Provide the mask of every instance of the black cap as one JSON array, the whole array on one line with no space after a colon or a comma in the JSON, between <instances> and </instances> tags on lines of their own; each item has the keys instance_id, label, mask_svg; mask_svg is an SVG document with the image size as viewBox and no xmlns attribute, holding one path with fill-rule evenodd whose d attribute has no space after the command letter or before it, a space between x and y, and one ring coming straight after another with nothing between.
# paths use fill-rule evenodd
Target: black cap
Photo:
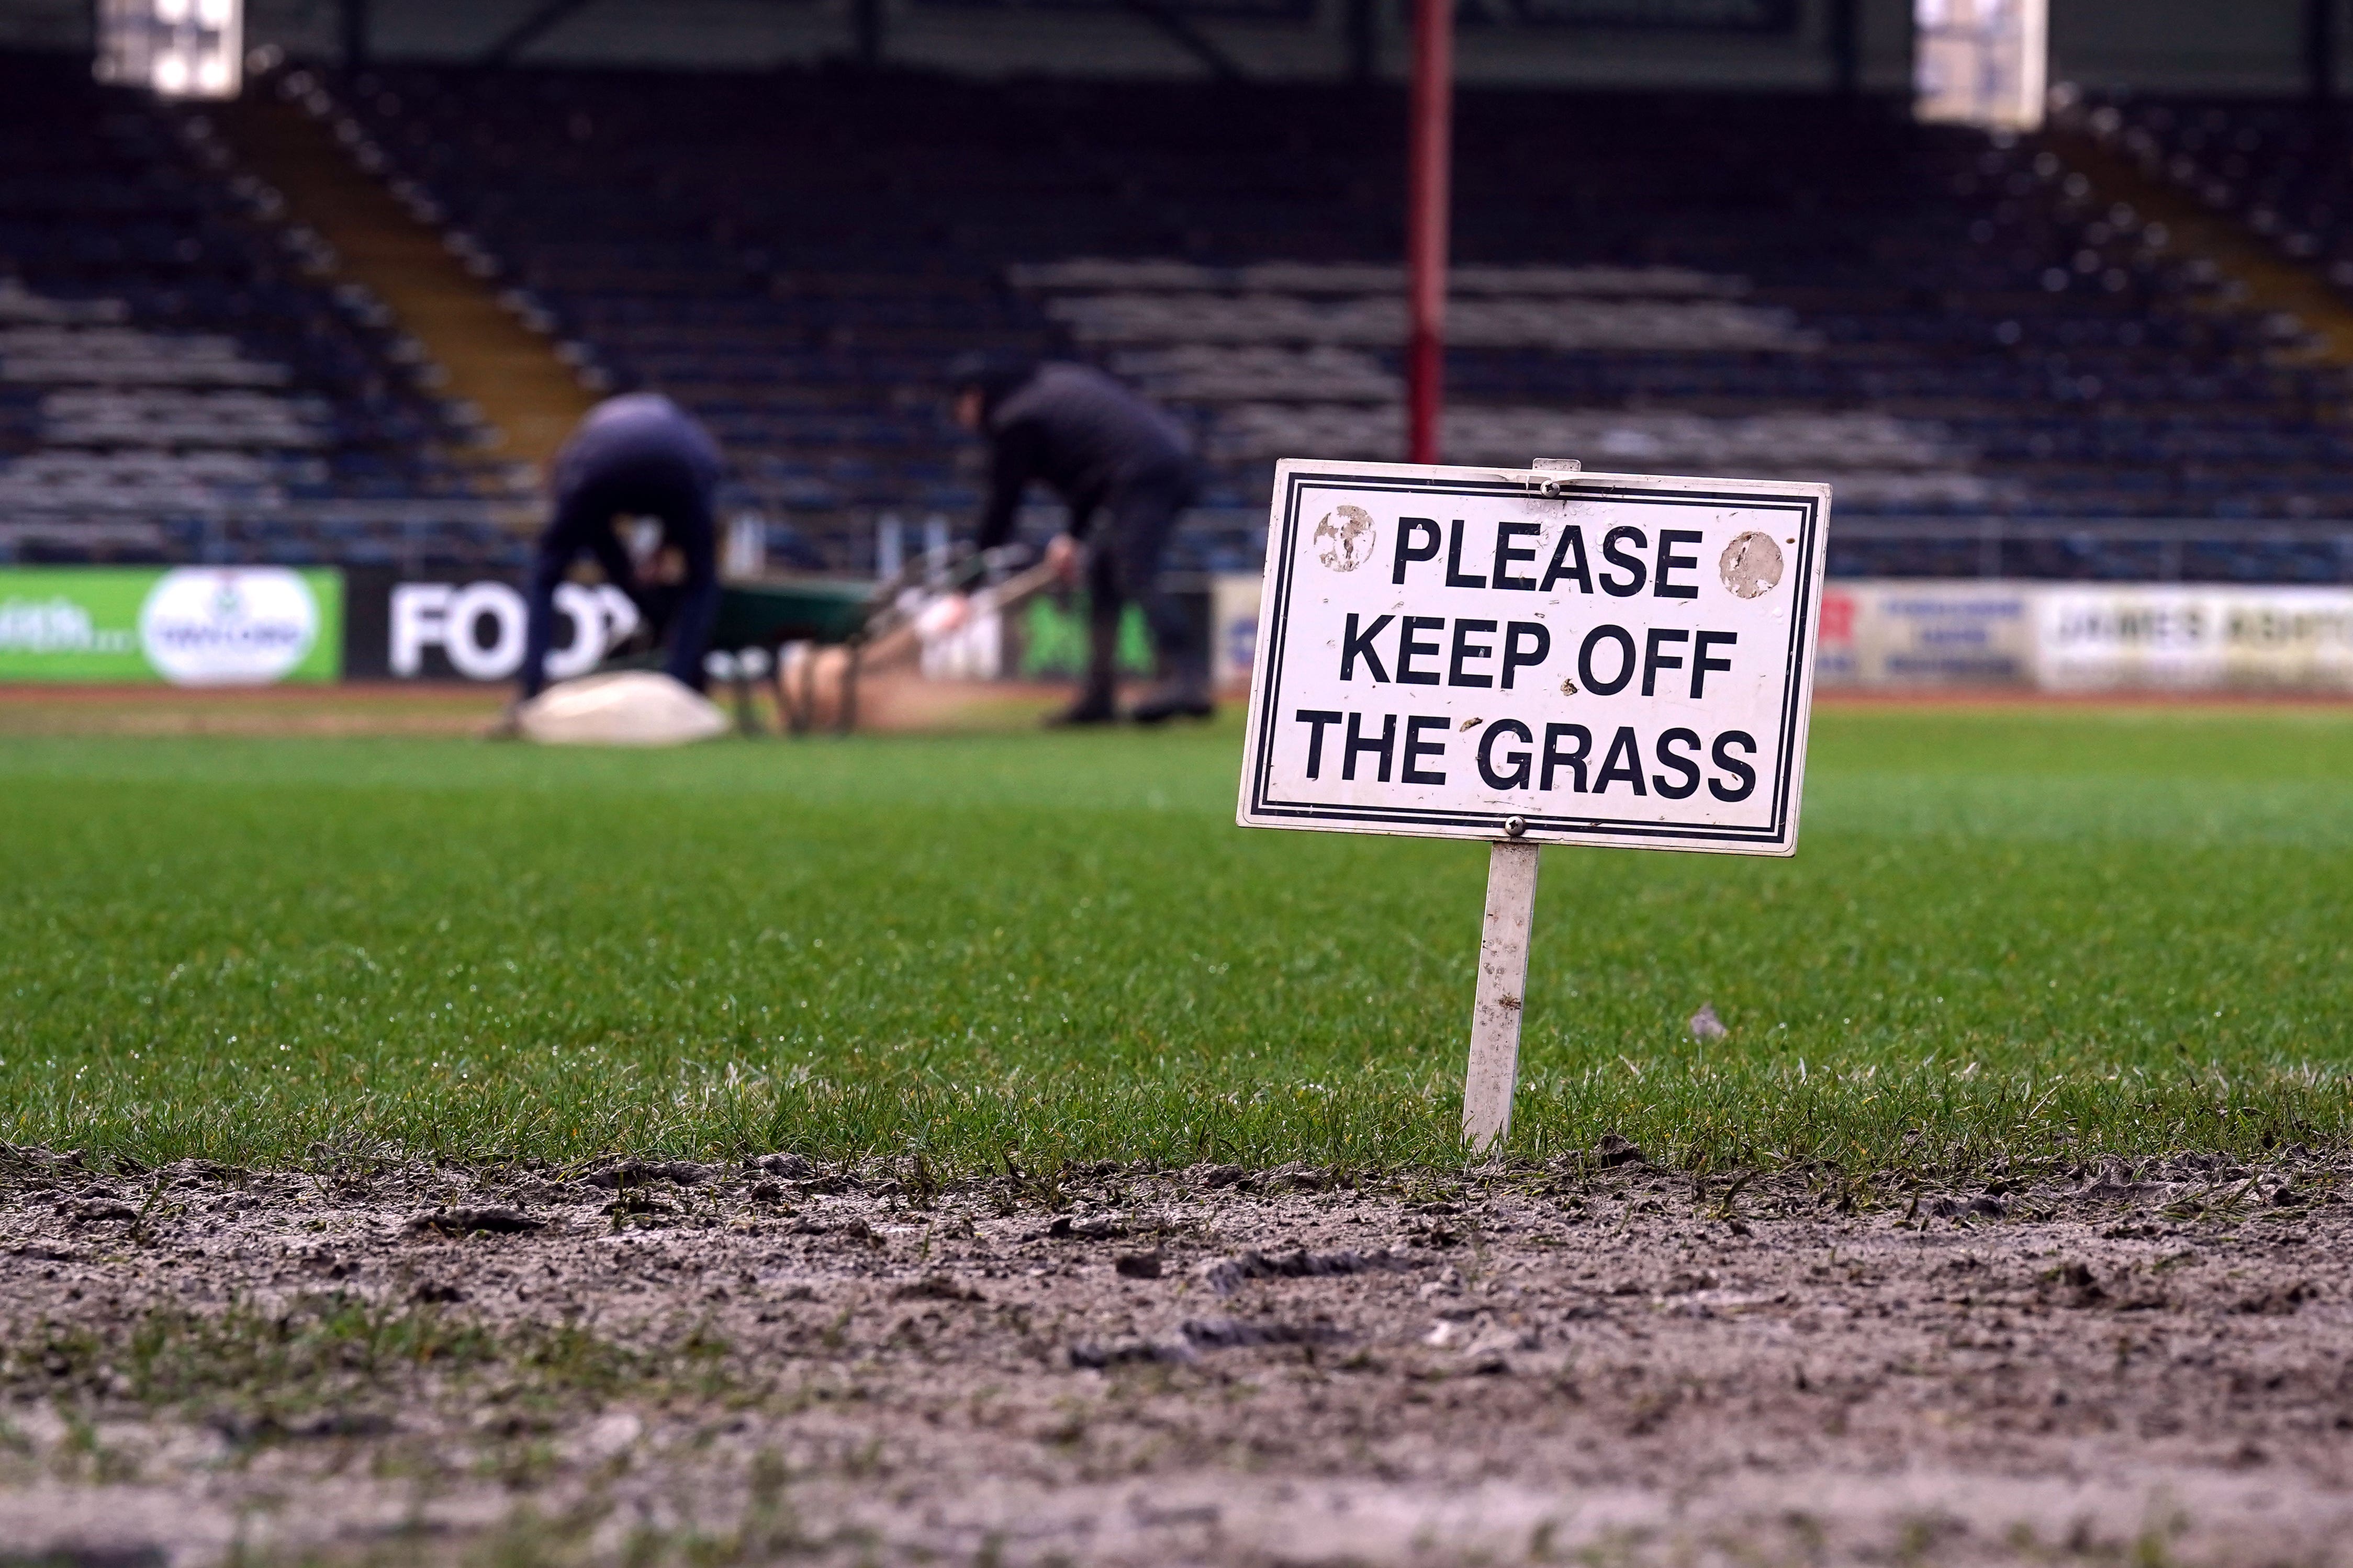
<instances>
[{"instance_id":1,"label":"black cap","mask_svg":"<svg viewBox=\"0 0 2353 1568\"><path fill-rule=\"evenodd\" d=\"M1028 354L1008 351L985 351L959 354L948 366L946 381L953 396L976 390L981 395L984 417L1007 395L1028 381L1036 370L1036 362Z\"/></svg>"}]
</instances>

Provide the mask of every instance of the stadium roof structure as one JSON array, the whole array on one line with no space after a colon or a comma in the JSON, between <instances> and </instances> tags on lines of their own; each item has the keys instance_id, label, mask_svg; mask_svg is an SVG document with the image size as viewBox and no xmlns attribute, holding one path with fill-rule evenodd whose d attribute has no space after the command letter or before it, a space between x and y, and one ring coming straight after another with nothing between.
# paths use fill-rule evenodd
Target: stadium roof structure
<instances>
[{"instance_id":1,"label":"stadium roof structure","mask_svg":"<svg viewBox=\"0 0 2353 1568\"><path fill-rule=\"evenodd\" d=\"M1409 0L698 0L691 5L638 0L246 0L245 42L260 56L315 63L479 62L752 69L826 62L922 68L977 77L1034 76L1402 82L1407 69ZM1935 0L1457 0L1461 80L1539 86L1908 93L1920 16L1971 11ZM2225 8L2182 0L2050 0L2050 79L2094 89L2294 96L2337 91L2353 43L2341 0L2256 0ZM90 50L94 8L65 0L0 0L0 47Z\"/></svg>"}]
</instances>

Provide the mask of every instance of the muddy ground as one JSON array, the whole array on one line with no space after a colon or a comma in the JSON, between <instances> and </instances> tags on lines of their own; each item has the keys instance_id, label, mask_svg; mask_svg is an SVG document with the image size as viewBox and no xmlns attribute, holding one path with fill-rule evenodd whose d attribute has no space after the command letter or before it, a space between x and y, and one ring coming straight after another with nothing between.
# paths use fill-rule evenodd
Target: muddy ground
<instances>
[{"instance_id":1,"label":"muddy ground","mask_svg":"<svg viewBox=\"0 0 2353 1568\"><path fill-rule=\"evenodd\" d=\"M192 1163L131 1175L37 1150L0 1155L0 1563L1459 1563L2323 1564L2353 1563L2353 1171L2302 1155L2257 1171L2196 1158L1946 1186L1851 1186L1826 1173L1697 1182L1615 1146L1551 1168L1335 1184L1322 1172L1104 1170L939 1185L922 1168L639 1167L482 1173L349 1160L309 1173L250 1173Z\"/></svg>"}]
</instances>

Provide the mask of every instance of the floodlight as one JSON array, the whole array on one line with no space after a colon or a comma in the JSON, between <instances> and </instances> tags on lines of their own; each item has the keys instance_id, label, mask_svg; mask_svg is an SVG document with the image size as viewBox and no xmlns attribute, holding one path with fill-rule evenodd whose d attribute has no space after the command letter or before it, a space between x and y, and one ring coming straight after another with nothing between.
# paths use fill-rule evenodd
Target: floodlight
<instances>
[{"instance_id":1,"label":"floodlight","mask_svg":"<svg viewBox=\"0 0 2353 1568\"><path fill-rule=\"evenodd\" d=\"M1924 121L1972 124L1998 130L2031 131L2042 123L2046 96L2048 0L1915 0L1915 79L1916 116Z\"/></svg>"},{"instance_id":2,"label":"floodlight","mask_svg":"<svg viewBox=\"0 0 2353 1568\"><path fill-rule=\"evenodd\" d=\"M164 97L234 98L241 89L243 0L100 0L94 73L100 80L146 88Z\"/></svg>"}]
</instances>

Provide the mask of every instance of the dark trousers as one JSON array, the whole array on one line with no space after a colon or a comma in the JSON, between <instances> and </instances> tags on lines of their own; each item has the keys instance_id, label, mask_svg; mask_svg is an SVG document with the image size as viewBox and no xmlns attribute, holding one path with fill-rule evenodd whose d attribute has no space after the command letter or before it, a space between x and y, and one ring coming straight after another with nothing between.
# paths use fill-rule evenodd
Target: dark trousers
<instances>
[{"instance_id":1,"label":"dark trousers","mask_svg":"<svg viewBox=\"0 0 2353 1568\"><path fill-rule=\"evenodd\" d=\"M594 554L609 581L628 593L650 623L668 619L666 673L699 692L707 684L703 666L719 604L714 518L710 492L685 464L653 460L594 474L558 499L554 517L540 541L527 598L526 647L520 675L523 698L534 697L545 684L545 663L554 636L555 592L580 554ZM673 592L653 593L638 583L613 522L619 514L659 519L665 543L679 550L685 562L684 582Z\"/></svg>"},{"instance_id":2,"label":"dark trousers","mask_svg":"<svg viewBox=\"0 0 2353 1568\"><path fill-rule=\"evenodd\" d=\"M1108 693L1114 682L1118 626L1126 605L1139 605L1151 632L1164 675L1177 681L1207 685L1207 649L1191 619L1158 584L1163 557L1186 509L1197 499L1197 478L1188 468L1138 475L1120 484L1111 494L1086 560L1091 624L1089 688Z\"/></svg>"}]
</instances>

